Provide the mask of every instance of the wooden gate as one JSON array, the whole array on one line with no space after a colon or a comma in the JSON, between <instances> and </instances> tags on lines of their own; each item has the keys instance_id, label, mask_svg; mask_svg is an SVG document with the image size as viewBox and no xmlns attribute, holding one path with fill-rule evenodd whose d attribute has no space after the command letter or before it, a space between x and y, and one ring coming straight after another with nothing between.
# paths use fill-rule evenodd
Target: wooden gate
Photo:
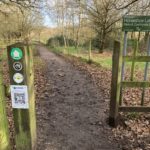
<instances>
[{"instance_id":1,"label":"wooden gate","mask_svg":"<svg viewBox=\"0 0 150 150\"><path fill-rule=\"evenodd\" d=\"M150 106L146 106L144 105L145 89L150 87L150 82L147 81L148 77L148 67L150 60L150 36L149 36L147 44L147 55L143 56L138 56L138 52L137 54L138 48L138 41L135 41L134 48L135 46L134 51L132 56L127 55L127 45L128 37L127 39L128 32L125 32L124 37L123 49L122 47L121 49L121 43L117 41L114 42L113 59L112 70L112 74L111 93L110 109L109 120L109 124L112 126L116 126L118 122L118 112L150 112ZM141 103L139 106L127 106L123 105L122 98L122 92L124 88L142 88ZM143 81L136 81L134 80L135 64L137 62L145 62L144 76ZM126 62L131 62L131 76L129 81L125 80L124 75L125 77L125 68Z\"/></svg>"}]
</instances>

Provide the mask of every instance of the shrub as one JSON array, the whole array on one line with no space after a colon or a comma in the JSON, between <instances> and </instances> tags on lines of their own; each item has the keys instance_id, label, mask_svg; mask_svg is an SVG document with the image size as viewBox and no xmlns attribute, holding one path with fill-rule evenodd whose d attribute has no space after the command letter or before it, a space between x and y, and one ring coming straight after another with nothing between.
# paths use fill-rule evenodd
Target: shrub
<instances>
[{"instance_id":1,"label":"shrub","mask_svg":"<svg viewBox=\"0 0 150 150\"><path fill-rule=\"evenodd\" d=\"M64 46L65 45L64 41L64 37L62 36L54 36L56 37L49 38L47 42L47 45L51 47L55 47ZM74 40L66 38L66 44L69 46L74 46L75 43Z\"/></svg>"}]
</instances>

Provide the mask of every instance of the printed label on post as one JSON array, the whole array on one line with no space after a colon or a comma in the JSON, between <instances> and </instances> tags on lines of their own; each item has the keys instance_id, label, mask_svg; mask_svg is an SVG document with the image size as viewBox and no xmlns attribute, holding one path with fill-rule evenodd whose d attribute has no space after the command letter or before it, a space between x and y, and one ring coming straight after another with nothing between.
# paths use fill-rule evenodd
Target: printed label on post
<instances>
[{"instance_id":1,"label":"printed label on post","mask_svg":"<svg viewBox=\"0 0 150 150\"><path fill-rule=\"evenodd\" d=\"M22 109L29 109L28 96L28 90L27 86L23 85L17 86L19 85L12 85L10 86L11 90L11 94L12 106L13 108Z\"/></svg>"}]
</instances>

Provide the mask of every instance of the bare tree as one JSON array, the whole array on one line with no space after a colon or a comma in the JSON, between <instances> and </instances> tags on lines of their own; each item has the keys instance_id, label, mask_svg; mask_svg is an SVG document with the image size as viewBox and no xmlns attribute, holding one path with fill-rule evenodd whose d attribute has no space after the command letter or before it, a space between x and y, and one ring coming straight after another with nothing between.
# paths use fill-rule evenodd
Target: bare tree
<instances>
[{"instance_id":1,"label":"bare tree","mask_svg":"<svg viewBox=\"0 0 150 150\"><path fill-rule=\"evenodd\" d=\"M50 1L50 6L53 5L53 6L49 8L50 12L51 12L50 17L52 16L58 21L56 21L59 28L61 28L61 33L65 39L67 36L72 34L73 39L76 43L77 48L81 40L81 33L83 28L90 27L95 30L95 34L96 33L99 40L99 52L103 52L104 47L106 42L106 38L114 31L115 31L120 27L121 29L121 23L119 23L124 15L129 14L135 14L135 11L137 15L142 14L144 15L149 13L149 7L148 7L150 4L149 0L53 0L55 1ZM71 28L73 33L69 33Z\"/></svg>"},{"instance_id":2,"label":"bare tree","mask_svg":"<svg viewBox=\"0 0 150 150\"><path fill-rule=\"evenodd\" d=\"M14 5L20 7L20 6L26 8L36 7L39 6L39 2L42 2L42 0L0 0L0 4L4 4L8 6L11 5L11 6Z\"/></svg>"},{"instance_id":3,"label":"bare tree","mask_svg":"<svg viewBox=\"0 0 150 150\"><path fill-rule=\"evenodd\" d=\"M88 16L89 21L90 20L92 28L97 32L97 34L99 41L100 45L99 48L99 52L103 52L105 42L107 34L109 34L115 27L115 23L121 19L121 15L119 11L116 11L115 7L114 9L114 0L91 0L84 3L83 2L82 7L85 9ZM81 0L78 0L78 4L80 1Z\"/></svg>"},{"instance_id":4,"label":"bare tree","mask_svg":"<svg viewBox=\"0 0 150 150\"><path fill-rule=\"evenodd\" d=\"M76 0L76 3L81 4L82 6L85 10L89 20L91 23L91 27L96 31L98 39L99 39L99 52L103 52L104 47L107 35L108 35L117 28L116 23L122 19L122 15L123 16L127 14L135 14L135 12L138 12L138 14L145 14L142 12L146 12L147 11L145 10L150 8L148 7L150 4L149 0L85 0L87 1Z\"/></svg>"},{"instance_id":5,"label":"bare tree","mask_svg":"<svg viewBox=\"0 0 150 150\"><path fill-rule=\"evenodd\" d=\"M2 4L4 5L0 5L0 9L4 12L2 13L0 13L0 22L1 20L0 29L0 35L1 39L3 39L7 41L11 41L11 39L22 39L22 40L28 37L29 37L30 33L38 26L40 26L43 24L42 19L43 19L41 14L39 13L41 12L30 10L31 9L22 8L21 12L20 10L21 9L16 6L9 6Z\"/></svg>"}]
</instances>

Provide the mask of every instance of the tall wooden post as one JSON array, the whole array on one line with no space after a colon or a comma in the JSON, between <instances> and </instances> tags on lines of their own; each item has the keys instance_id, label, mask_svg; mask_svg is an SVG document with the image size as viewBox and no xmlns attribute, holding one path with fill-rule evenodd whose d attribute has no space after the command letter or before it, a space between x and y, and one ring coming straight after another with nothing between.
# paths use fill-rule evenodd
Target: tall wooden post
<instances>
[{"instance_id":1,"label":"tall wooden post","mask_svg":"<svg viewBox=\"0 0 150 150\"><path fill-rule=\"evenodd\" d=\"M114 43L113 57L112 64L112 75L111 88L111 92L110 109L109 120L109 124L114 127L117 126L118 120L118 113L119 103L120 95L121 79L121 71L122 57L122 53L120 47L120 42L116 41Z\"/></svg>"},{"instance_id":2,"label":"tall wooden post","mask_svg":"<svg viewBox=\"0 0 150 150\"><path fill-rule=\"evenodd\" d=\"M92 40L90 38L89 49L88 53L89 57L88 61L90 64L92 60L91 57L92 43Z\"/></svg>"},{"instance_id":3,"label":"tall wooden post","mask_svg":"<svg viewBox=\"0 0 150 150\"><path fill-rule=\"evenodd\" d=\"M33 65L32 60L33 62L32 57L30 53L31 52L28 47L28 45L25 45L21 43L19 43L12 45L8 46L8 58L10 74L11 92L11 97L13 110L15 129L15 135L16 149L19 150L35 150L36 148L36 126L35 119L36 121L35 114L35 104L33 82L34 82L33 73Z\"/></svg>"},{"instance_id":4,"label":"tall wooden post","mask_svg":"<svg viewBox=\"0 0 150 150\"><path fill-rule=\"evenodd\" d=\"M10 150L10 143L9 136L8 121L6 115L6 105L5 92L3 82L2 66L2 64L0 64L0 150Z\"/></svg>"},{"instance_id":5,"label":"tall wooden post","mask_svg":"<svg viewBox=\"0 0 150 150\"><path fill-rule=\"evenodd\" d=\"M29 113L31 122L30 120L30 127L32 132L31 133L32 149L32 150L36 150L36 139L37 141L36 136L36 114L35 109L36 111L35 106L35 96L34 89L35 91L34 86L34 75L33 64L34 66L33 61L33 48L32 50L31 46L27 45L26 49L28 57L27 55L27 58L26 63L28 67L27 68L27 76L30 78L26 78L29 80L27 80L27 84L29 88L29 94L30 98L29 103L30 107L29 111L30 111Z\"/></svg>"}]
</instances>

